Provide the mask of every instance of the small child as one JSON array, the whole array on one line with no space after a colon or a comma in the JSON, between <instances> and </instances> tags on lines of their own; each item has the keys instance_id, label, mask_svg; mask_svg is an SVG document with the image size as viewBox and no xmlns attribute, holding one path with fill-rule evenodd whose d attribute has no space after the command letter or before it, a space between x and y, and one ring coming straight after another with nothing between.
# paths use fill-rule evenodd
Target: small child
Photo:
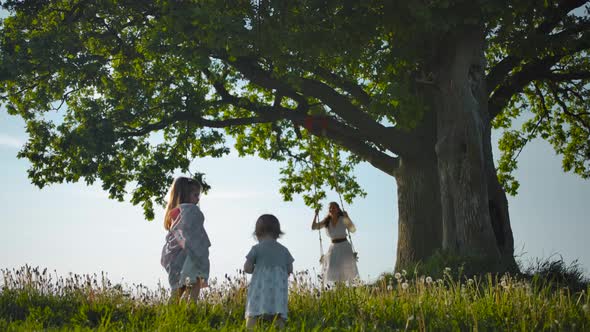
<instances>
[{"instance_id":1,"label":"small child","mask_svg":"<svg viewBox=\"0 0 590 332\"><path fill-rule=\"evenodd\" d=\"M287 248L276 241L283 233L280 228L280 223L274 215L264 214L258 218L254 233L259 243L253 246L247 255L243 270L247 273L253 273L247 292L246 317L246 327L251 330L260 319L265 320L274 320L277 328L284 327L288 311L288 277L293 271L293 258Z\"/></svg>"},{"instance_id":2,"label":"small child","mask_svg":"<svg viewBox=\"0 0 590 332\"><path fill-rule=\"evenodd\" d=\"M184 177L178 177L174 182L170 190L170 194L165 214L164 223L165 229L169 231L166 237L166 242L162 250L161 263L167 272L172 290L172 301L179 302L183 295L190 292L190 297L193 301L197 302L201 287L207 287L207 280L209 276L209 252L210 242L204 227L204 216L197 204L199 200L202 187L199 181Z\"/></svg>"}]
</instances>

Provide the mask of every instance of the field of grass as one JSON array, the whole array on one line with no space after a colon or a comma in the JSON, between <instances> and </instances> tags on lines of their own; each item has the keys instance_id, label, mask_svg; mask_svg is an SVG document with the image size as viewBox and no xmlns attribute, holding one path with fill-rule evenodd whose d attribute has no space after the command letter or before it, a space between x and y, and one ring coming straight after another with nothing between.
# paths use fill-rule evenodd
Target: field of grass
<instances>
[{"instance_id":1,"label":"field of grass","mask_svg":"<svg viewBox=\"0 0 590 332\"><path fill-rule=\"evenodd\" d=\"M537 276L523 277L485 275L479 278L469 278L460 275L460 271L446 269L440 273L440 277L418 276L410 277L406 272L382 276L380 280L372 284L359 283L351 286L321 287L317 277L303 271L292 276L289 300L289 319L285 331L416 331L454 330L555 331L559 330L590 331L590 287L587 283L573 287ZM103 275L74 275L60 277L49 271L26 266L16 270L2 270L0 298L0 331L30 331L34 330L67 331L105 330L196 331L239 331L245 329L244 312L247 280L244 275L228 276L222 280L213 280L198 304L168 304L169 293L164 287L154 290L141 285L122 286L113 284ZM272 324L263 324L258 329L262 331L274 331Z\"/></svg>"}]
</instances>

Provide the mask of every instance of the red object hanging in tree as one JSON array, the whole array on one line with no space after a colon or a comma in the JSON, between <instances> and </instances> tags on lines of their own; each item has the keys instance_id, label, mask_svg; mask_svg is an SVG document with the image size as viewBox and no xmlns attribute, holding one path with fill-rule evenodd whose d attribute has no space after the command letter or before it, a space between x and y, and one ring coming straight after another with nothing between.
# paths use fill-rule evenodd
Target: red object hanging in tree
<instances>
[{"instance_id":1,"label":"red object hanging in tree","mask_svg":"<svg viewBox=\"0 0 590 332\"><path fill-rule=\"evenodd\" d=\"M325 116L314 116L308 115L305 119L304 123L304 127L309 131L311 131L315 129L326 130L328 126L328 118Z\"/></svg>"}]
</instances>

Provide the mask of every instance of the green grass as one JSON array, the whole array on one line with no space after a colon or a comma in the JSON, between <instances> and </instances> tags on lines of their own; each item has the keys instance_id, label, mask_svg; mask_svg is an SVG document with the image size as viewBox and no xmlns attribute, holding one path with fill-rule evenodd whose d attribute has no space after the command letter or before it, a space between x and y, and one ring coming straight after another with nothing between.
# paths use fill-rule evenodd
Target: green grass
<instances>
[{"instance_id":1,"label":"green grass","mask_svg":"<svg viewBox=\"0 0 590 332\"><path fill-rule=\"evenodd\" d=\"M289 319L285 331L371 331L502 330L517 331L590 330L589 287L586 282L585 289L574 291L551 280L538 277L495 276L490 274L474 279L458 276L458 271L444 270L438 280L424 275L405 279L410 275L396 274L384 275L374 284L359 284L348 287L319 287L316 277L307 272L297 273L291 280L289 303ZM190 304L168 305L169 292L163 287L153 290L141 285L124 286L114 285L103 275L74 275L60 277L45 270L26 266L16 270L2 270L0 298L0 331L42 330L57 331L115 331L119 330L182 331L244 331L244 312L247 282L243 275L228 276L222 280L213 281L198 305ZM259 326L259 330L274 331L273 325L268 324Z\"/></svg>"}]
</instances>

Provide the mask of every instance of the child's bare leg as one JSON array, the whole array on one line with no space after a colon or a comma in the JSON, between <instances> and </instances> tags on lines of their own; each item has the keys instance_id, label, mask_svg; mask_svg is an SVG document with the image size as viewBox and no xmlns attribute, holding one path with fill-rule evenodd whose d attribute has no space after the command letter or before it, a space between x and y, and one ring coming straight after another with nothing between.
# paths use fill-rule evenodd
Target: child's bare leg
<instances>
[{"instance_id":1,"label":"child's bare leg","mask_svg":"<svg viewBox=\"0 0 590 332\"><path fill-rule=\"evenodd\" d=\"M198 301L199 296L201 287L200 285L200 281L198 279L197 282L191 286L190 293L190 297L194 303L197 303Z\"/></svg>"},{"instance_id":2,"label":"child's bare leg","mask_svg":"<svg viewBox=\"0 0 590 332\"><path fill-rule=\"evenodd\" d=\"M275 325L276 329L280 330L284 328L285 326L285 321L279 314L275 319Z\"/></svg>"},{"instance_id":3,"label":"child's bare leg","mask_svg":"<svg viewBox=\"0 0 590 332\"><path fill-rule=\"evenodd\" d=\"M249 330L253 329L256 325L258 320L257 317L247 317L246 320L246 328Z\"/></svg>"},{"instance_id":4,"label":"child's bare leg","mask_svg":"<svg viewBox=\"0 0 590 332\"><path fill-rule=\"evenodd\" d=\"M186 288L184 286L176 289L173 289L171 293L170 302L168 303L174 304L178 304L181 300Z\"/></svg>"}]
</instances>

